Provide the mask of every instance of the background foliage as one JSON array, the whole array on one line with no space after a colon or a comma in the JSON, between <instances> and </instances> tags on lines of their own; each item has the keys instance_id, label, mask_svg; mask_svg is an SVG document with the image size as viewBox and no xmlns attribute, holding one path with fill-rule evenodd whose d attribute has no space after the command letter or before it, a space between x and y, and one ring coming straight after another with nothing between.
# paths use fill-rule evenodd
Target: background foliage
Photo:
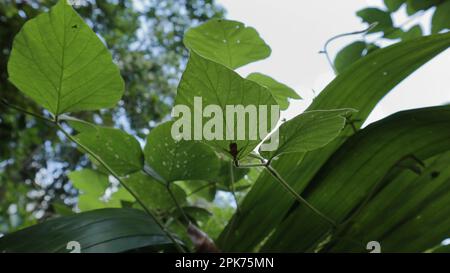
<instances>
[{"instance_id":1,"label":"background foliage","mask_svg":"<svg viewBox=\"0 0 450 273\"><path fill-rule=\"evenodd\" d=\"M176 87L187 58L187 52L182 43L183 35L187 28L211 18L223 16L224 10L211 0L155 1L148 1L136 8L131 0L109 1L87 1L87 5L77 9L94 31L104 39L118 64L126 85L125 94L119 103L120 107L114 109L80 113L77 117L106 126L115 126L142 138L159 122L167 117L172 105ZM0 112L0 232L8 232L31 224L54 213L54 204L64 203L72 207L76 204L77 191L67 180L67 171L91 165L86 157L76 151L63 135L57 135L55 130L39 120L2 106ZM9 82L6 67L14 38L26 21L55 4L56 0L32 1L22 1L8 0L0 2L0 82L2 98L13 104L18 105L30 111L41 112L40 108L28 100Z\"/></svg>"},{"instance_id":2,"label":"background foliage","mask_svg":"<svg viewBox=\"0 0 450 273\"><path fill-rule=\"evenodd\" d=\"M192 2L166 1L133 8L130 2L120 2L123 18L110 5L91 3L79 12L91 15L85 20L111 47L114 59L125 81L126 93L116 109L77 113L70 117L60 114L59 105L64 103L58 93L56 110L38 97L33 98L50 112L28 102L9 84L1 105L16 105L27 110L18 111L4 107L0 125L6 126L5 159L1 161L2 227L6 233L23 228L47 217L62 216L11 234L0 240L0 248L9 251L66 251L61 245L78 235L87 251L130 251L143 247L150 251L181 249L216 252L216 246L199 228L215 240L219 249L227 251L298 251L302 252L365 251L365 243L374 238L381 242L385 251L446 251L441 242L448 237L448 191L449 105L400 112L361 129L362 124L380 99L419 67L449 47L450 37L446 31L449 27L448 1L385 1L385 9L369 8L356 12L370 27L365 31L339 35L329 41L348 35L359 35L363 38L344 48L332 63L326 45L323 51L338 75L319 95L305 113L280 125L281 146L272 153L250 154L260 141L228 143L221 141L183 142L170 138L170 122L154 125L165 118L173 102L191 105L193 97L200 95L211 104L231 103L264 105L278 103L283 109L289 105L289 98L300 99L292 89L259 72L242 79L233 69L270 56L270 49L254 29L237 22L220 19L211 20L184 33L185 29L211 17L223 17L223 10L205 2L199 14ZM10 81L27 94L27 79L35 79L27 74L34 64L25 58L27 49L19 42L38 34L29 26L16 36L13 53L8 49ZM401 6L405 7L412 18L429 9L434 11L430 36L422 37L421 26L395 26L391 16ZM104 107L103 97L88 104L79 103L74 110L90 110ZM58 132L40 120L18 114L25 111L40 113L58 128ZM32 41L29 45L43 61L46 56L41 42ZM104 59L101 71L109 71L116 66ZM59 3L52 11L56 19L64 9ZM88 27L77 21L71 28L84 30ZM37 248L29 248L20 238L28 238ZM93 33L81 32L80 39L96 37ZM27 12L17 9L16 18L26 18ZM120 84L113 84L110 92L120 93ZM263 168L239 169L241 163ZM185 21L179 26L178 17L167 15L170 10ZM83 212L74 214L74 196L78 196L76 210ZM110 232L94 232L109 229L105 222L115 226ZM62 27L69 36L76 30ZM387 40L392 40L393 46L383 47ZM240 97L244 89L253 95ZM110 18L117 18L118 22L108 25ZM104 8L105 18L97 23ZM52 232L69 235L53 237ZM111 84L119 76L110 75ZM174 101L174 88L178 85L177 95ZM48 226L53 226L55 230L48 233ZM183 44L191 51L188 56ZM22 150L22 157L15 155ZM42 147L42 139L48 139Z\"/></svg>"}]
</instances>

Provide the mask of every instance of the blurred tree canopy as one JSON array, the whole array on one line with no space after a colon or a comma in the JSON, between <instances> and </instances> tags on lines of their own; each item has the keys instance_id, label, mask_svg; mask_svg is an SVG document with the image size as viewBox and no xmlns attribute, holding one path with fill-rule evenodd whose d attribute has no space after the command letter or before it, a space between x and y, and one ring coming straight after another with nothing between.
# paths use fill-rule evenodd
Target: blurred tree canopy
<instances>
[{"instance_id":1,"label":"blurred tree canopy","mask_svg":"<svg viewBox=\"0 0 450 273\"><path fill-rule=\"evenodd\" d=\"M187 53L181 40L186 29L209 19L224 16L224 9L217 5L214 0L152 0L148 1L132 0L86 0L76 9L111 50L114 58L119 66L126 85L126 93L116 109L78 114L77 117L99 124L118 127L143 139L156 124L167 117L172 105L177 83L185 66ZM13 231L29 225L52 214L56 207L75 206L77 192L68 181L66 172L91 165L88 159L71 146L62 134L55 134L56 130L40 120L11 109L0 103L0 234ZM26 21L55 4L57 0L1 0L0 5L0 91L6 103L17 105L29 111L38 113L43 111L30 100L24 97L8 80L7 63L14 38Z\"/></svg>"}]
</instances>

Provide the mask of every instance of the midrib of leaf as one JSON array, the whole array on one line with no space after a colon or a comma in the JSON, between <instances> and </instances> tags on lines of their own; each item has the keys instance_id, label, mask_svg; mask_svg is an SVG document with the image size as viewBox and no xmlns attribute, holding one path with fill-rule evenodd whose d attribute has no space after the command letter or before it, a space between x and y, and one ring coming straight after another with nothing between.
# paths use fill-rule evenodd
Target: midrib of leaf
<instances>
[{"instance_id":1,"label":"midrib of leaf","mask_svg":"<svg viewBox=\"0 0 450 273\"><path fill-rule=\"evenodd\" d=\"M277 153L278 155L284 153L285 151L286 146L289 146L293 139L297 138L303 134L304 124L299 124L299 125L292 128L295 128L295 133L281 145L280 146L274 154L276 157ZM330 120L331 120L337 117L328 117L330 118L321 119L321 121ZM341 116L339 115L339 117L343 117ZM272 158L275 156L271 156ZM331 139L330 142L332 141ZM306 150L305 152L307 152Z\"/></svg>"},{"instance_id":2,"label":"midrib of leaf","mask_svg":"<svg viewBox=\"0 0 450 273\"><path fill-rule=\"evenodd\" d=\"M222 26L222 29L221 27L223 33L224 39L226 42L227 49L229 62L230 67L234 66L232 64L232 56L229 43L230 42L227 38L225 28L224 30L224 26Z\"/></svg>"},{"instance_id":3,"label":"midrib of leaf","mask_svg":"<svg viewBox=\"0 0 450 273\"><path fill-rule=\"evenodd\" d=\"M64 71L65 49L66 47L66 30L65 32L66 24L66 9L65 5L62 9L63 25L64 30L63 31L63 39L62 50L61 63L60 76L59 83L59 87L57 91L57 105L55 114L55 118L57 118L59 114L61 95L62 86ZM52 22L51 17L51 15L49 15L50 19L50 22ZM71 17L72 19L72 14Z\"/></svg>"},{"instance_id":4,"label":"midrib of leaf","mask_svg":"<svg viewBox=\"0 0 450 273\"><path fill-rule=\"evenodd\" d=\"M83 248L84 252L86 252L86 250L93 248L99 245L122 239L138 237L150 237L148 236L155 237L159 237L162 239L167 239L167 237L161 234L155 233L142 233L136 234L132 233L134 234L128 235L119 236L109 239L105 240L101 242L91 244L84 247ZM56 251L57 252L61 251L59 250L63 250L66 248L61 248ZM168 243L164 243L162 244L166 244Z\"/></svg>"}]
</instances>

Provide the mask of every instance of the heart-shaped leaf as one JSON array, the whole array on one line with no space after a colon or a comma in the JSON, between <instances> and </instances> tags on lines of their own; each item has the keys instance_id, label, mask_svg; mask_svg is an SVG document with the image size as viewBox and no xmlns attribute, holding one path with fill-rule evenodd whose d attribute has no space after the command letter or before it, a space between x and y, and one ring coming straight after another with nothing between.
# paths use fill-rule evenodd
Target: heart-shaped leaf
<instances>
[{"instance_id":1,"label":"heart-shaped leaf","mask_svg":"<svg viewBox=\"0 0 450 273\"><path fill-rule=\"evenodd\" d=\"M288 153L305 152L314 150L324 146L337 137L345 126L346 122L346 117L349 117L356 110L348 109L339 109L337 110L318 110L305 112L290 120L281 125L278 130L279 134L279 144L277 150L268 152L264 151L259 151L263 156L269 159Z\"/></svg>"},{"instance_id":2,"label":"heart-shaped leaf","mask_svg":"<svg viewBox=\"0 0 450 273\"><path fill-rule=\"evenodd\" d=\"M183 114L182 118L193 122L189 125L191 129L188 134L193 139L201 140L221 151L231 152L230 145L235 143L238 160L249 154L267 135L276 125L279 117L279 107L268 89L250 80L244 79L235 72L224 66L204 58L192 51L188 64L178 88L175 111L179 106Z\"/></svg>"},{"instance_id":3,"label":"heart-shaped leaf","mask_svg":"<svg viewBox=\"0 0 450 273\"><path fill-rule=\"evenodd\" d=\"M123 94L124 84L118 68L112 61L112 57L104 44L65 0L60 0L48 13L44 13L27 22L15 38L8 66L9 79L18 89L57 116L62 113L105 108L114 106Z\"/></svg>"},{"instance_id":4,"label":"heart-shaped leaf","mask_svg":"<svg viewBox=\"0 0 450 273\"><path fill-rule=\"evenodd\" d=\"M198 141L191 141L177 140L171 135L173 122L166 122L153 129L148 136L146 145L144 151L146 163L166 182L171 182L179 180L204 180L212 178L216 176L220 167L218 157L214 151L208 146Z\"/></svg>"},{"instance_id":5,"label":"heart-shaped leaf","mask_svg":"<svg viewBox=\"0 0 450 273\"><path fill-rule=\"evenodd\" d=\"M221 19L213 19L197 27L189 29L186 33L184 39L184 44L191 50L204 57L224 65L232 69L235 69L252 62L267 58L271 53L271 49L259 36L257 32L254 28L248 27L239 22Z\"/></svg>"},{"instance_id":6,"label":"heart-shaped leaf","mask_svg":"<svg viewBox=\"0 0 450 273\"><path fill-rule=\"evenodd\" d=\"M143 154L139 142L132 136L119 129L103 127L84 122L77 122L72 120L68 123L74 126L82 132L73 137L79 142L103 160L117 175L122 176L141 170L143 167Z\"/></svg>"},{"instance_id":7,"label":"heart-shaped leaf","mask_svg":"<svg viewBox=\"0 0 450 273\"><path fill-rule=\"evenodd\" d=\"M168 211L176 206L173 200L170 195L166 186L163 182L156 180L150 176L145 174L142 172L138 172L123 178L123 181L127 186L136 196L144 206L148 209L152 211L158 210L163 211ZM171 184L170 189L175 197L178 203L181 204L185 203L186 195L184 191L179 186L175 184Z\"/></svg>"}]
</instances>

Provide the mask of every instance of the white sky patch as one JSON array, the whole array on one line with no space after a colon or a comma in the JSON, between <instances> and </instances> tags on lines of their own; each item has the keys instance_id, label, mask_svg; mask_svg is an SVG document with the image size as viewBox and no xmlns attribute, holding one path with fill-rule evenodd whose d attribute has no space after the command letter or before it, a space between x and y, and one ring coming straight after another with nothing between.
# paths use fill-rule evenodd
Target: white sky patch
<instances>
[{"instance_id":1,"label":"white sky patch","mask_svg":"<svg viewBox=\"0 0 450 273\"><path fill-rule=\"evenodd\" d=\"M290 119L305 110L312 100L334 77L332 70L323 55L318 54L326 41L334 35L363 29L368 27L354 14L360 9L370 6L383 7L381 0L348 0L344 1L328 0L302 1L294 0L217 0L227 11L227 18L240 21L257 29L261 36L272 48L272 55L267 59L245 66L237 71L245 76L253 72L265 73L295 89L305 99L298 101L293 101L289 109L282 114L282 118ZM448 50L422 67L401 83L379 103L367 120L366 124L378 120L398 111L450 103L450 79L449 75L450 51ZM332 57L344 46L357 39L357 35L335 41L330 47ZM424 14L418 21L429 28L431 18L430 14ZM406 16L404 11L400 11L394 20L399 23L405 20Z\"/></svg>"}]
</instances>

